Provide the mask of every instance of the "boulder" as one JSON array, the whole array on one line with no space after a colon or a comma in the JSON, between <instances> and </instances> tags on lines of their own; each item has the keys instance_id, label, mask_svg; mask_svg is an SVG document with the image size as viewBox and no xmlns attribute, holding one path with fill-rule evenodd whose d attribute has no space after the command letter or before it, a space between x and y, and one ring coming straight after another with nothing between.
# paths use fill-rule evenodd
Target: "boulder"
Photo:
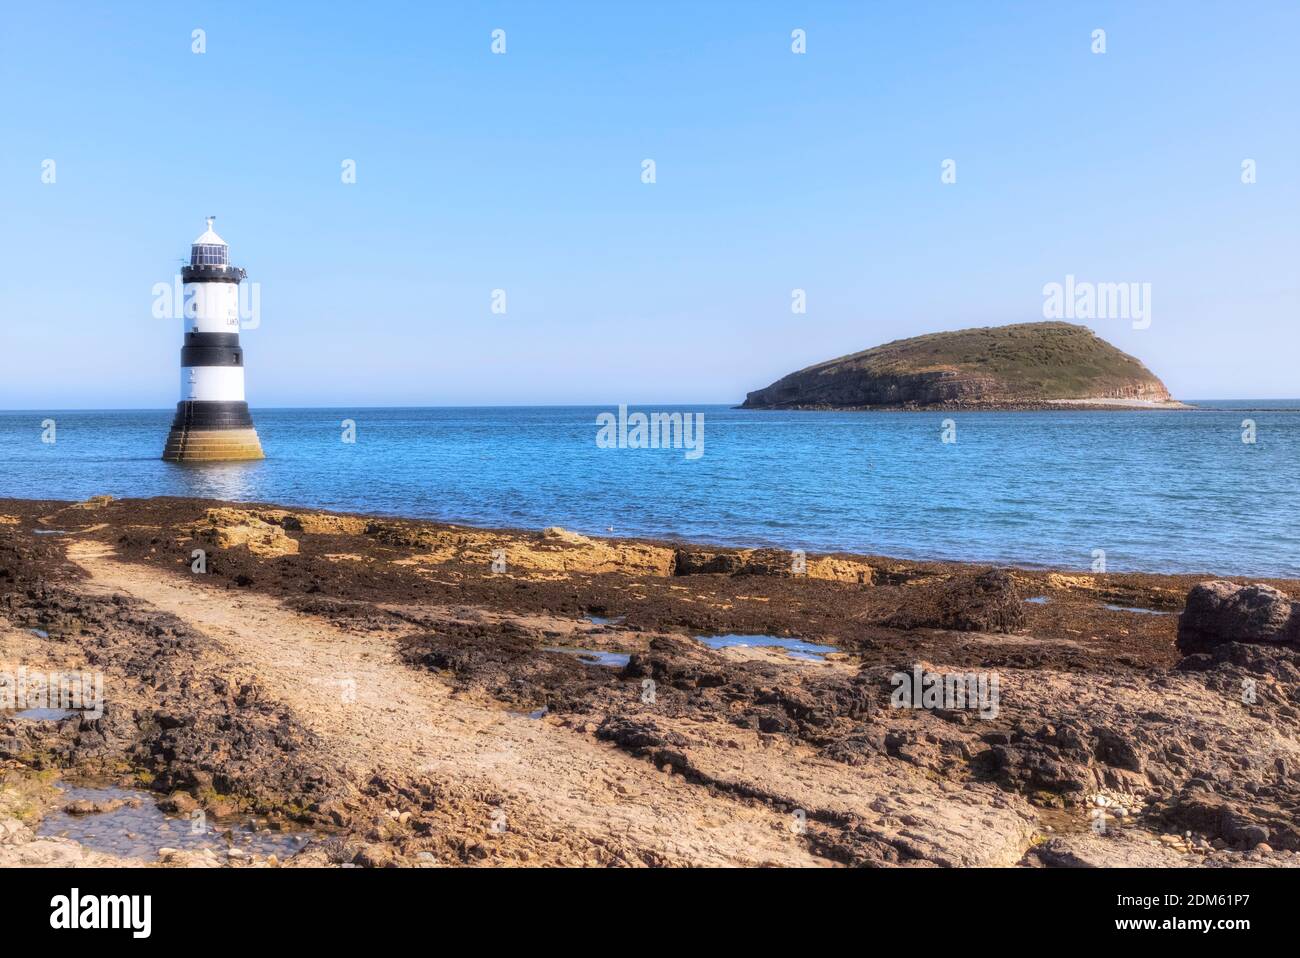
<instances>
[{"instance_id":1,"label":"boulder","mask_svg":"<svg viewBox=\"0 0 1300 958\"><path fill-rule=\"evenodd\" d=\"M836 556L805 557L803 571L796 572L795 552L779 549L764 549L720 550L680 548L674 553L673 574L678 576L708 574L714 575L788 577L805 576L809 578L871 585L874 578L873 567L861 560Z\"/></svg>"},{"instance_id":2,"label":"boulder","mask_svg":"<svg viewBox=\"0 0 1300 958\"><path fill-rule=\"evenodd\" d=\"M1190 591L1178 624L1178 648L1187 653L1201 652L1226 642L1283 644L1300 640L1300 614L1296 610L1297 605L1285 593L1264 584L1239 585L1225 581L1217 580L1197 584Z\"/></svg>"},{"instance_id":3,"label":"boulder","mask_svg":"<svg viewBox=\"0 0 1300 958\"><path fill-rule=\"evenodd\" d=\"M281 526L272 524L245 510L222 507L207 510L205 520L195 524L192 530L196 537L212 542L222 549L244 546L255 555L269 558L299 553L299 543L287 535Z\"/></svg>"},{"instance_id":4,"label":"boulder","mask_svg":"<svg viewBox=\"0 0 1300 958\"><path fill-rule=\"evenodd\" d=\"M544 541L580 546L591 546L594 542L590 538L558 526L544 528L541 535Z\"/></svg>"},{"instance_id":5,"label":"boulder","mask_svg":"<svg viewBox=\"0 0 1300 958\"><path fill-rule=\"evenodd\" d=\"M360 517L335 515L327 513L290 512L289 510L264 510L257 513L257 517L265 522L280 526L286 530L313 534L336 535L360 535L366 532L370 521Z\"/></svg>"},{"instance_id":6,"label":"boulder","mask_svg":"<svg viewBox=\"0 0 1300 958\"><path fill-rule=\"evenodd\" d=\"M995 569L974 575L961 575L934 586L918 588L905 605L886 619L883 624L890 628L905 629L929 628L962 631L1009 633L1023 627L1025 623L1024 607L1013 579L1005 570Z\"/></svg>"},{"instance_id":7,"label":"boulder","mask_svg":"<svg viewBox=\"0 0 1300 958\"><path fill-rule=\"evenodd\" d=\"M717 552L698 550L678 549L675 554L674 574L680 576L702 574L737 574L744 565L742 557L738 552Z\"/></svg>"},{"instance_id":8,"label":"boulder","mask_svg":"<svg viewBox=\"0 0 1300 958\"><path fill-rule=\"evenodd\" d=\"M114 501L112 495L95 495L84 501L71 505L69 509L90 510L100 509Z\"/></svg>"}]
</instances>

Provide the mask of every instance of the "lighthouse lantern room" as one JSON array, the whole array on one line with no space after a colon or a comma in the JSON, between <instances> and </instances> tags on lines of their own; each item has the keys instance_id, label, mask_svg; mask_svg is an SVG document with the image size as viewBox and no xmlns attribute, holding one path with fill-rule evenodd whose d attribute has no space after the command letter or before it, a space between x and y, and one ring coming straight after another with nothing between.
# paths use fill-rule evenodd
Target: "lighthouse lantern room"
<instances>
[{"instance_id":1,"label":"lighthouse lantern room","mask_svg":"<svg viewBox=\"0 0 1300 958\"><path fill-rule=\"evenodd\" d=\"M214 216L207 219L207 230L192 243L190 263L181 270L185 293L184 316L184 344L181 351L180 398L162 459L177 462L206 462L261 459L264 455L245 399L243 354L239 341L239 285L246 276L244 269L230 265L228 245L213 231Z\"/></svg>"}]
</instances>

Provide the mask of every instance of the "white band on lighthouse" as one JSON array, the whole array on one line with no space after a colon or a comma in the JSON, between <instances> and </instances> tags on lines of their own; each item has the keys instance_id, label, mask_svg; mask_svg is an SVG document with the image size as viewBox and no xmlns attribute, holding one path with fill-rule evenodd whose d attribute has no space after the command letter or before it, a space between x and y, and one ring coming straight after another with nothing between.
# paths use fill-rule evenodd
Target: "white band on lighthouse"
<instances>
[{"instance_id":1,"label":"white band on lighthouse","mask_svg":"<svg viewBox=\"0 0 1300 958\"><path fill-rule=\"evenodd\" d=\"M184 313L186 330L193 332L239 332L238 300L238 282L187 282L184 287Z\"/></svg>"},{"instance_id":2,"label":"white band on lighthouse","mask_svg":"<svg viewBox=\"0 0 1300 958\"><path fill-rule=\"evenodd\" d=\"M234 366L199 366L197 367L181 367L181 395L185 401L216 402L244 401L244 372L242 367Z\"/></svg>"},{"instance_id":3,"label":"white band on lighthouse","mask_svg":"<svg viewBox=\"0 0 1300 958\"><path fill-rule=\"evenodd\" d=\"M181 354L180 399L163 456L168 461L216 461L262 459L264 455L245 400L243 354L239 344L238 288L245 275L244 270L230 265L227 244L213 231L213 217L207 218L207 230L192 244L191 263L181 271L185 289L185 337Z\"/></svg>"}]
</instances>

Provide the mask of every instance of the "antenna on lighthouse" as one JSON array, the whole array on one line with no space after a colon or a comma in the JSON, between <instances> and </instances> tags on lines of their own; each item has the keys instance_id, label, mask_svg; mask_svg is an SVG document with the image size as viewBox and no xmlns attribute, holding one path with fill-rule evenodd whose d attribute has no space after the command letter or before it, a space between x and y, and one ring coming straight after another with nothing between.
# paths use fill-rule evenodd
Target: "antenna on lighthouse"
<instances>
[{"instance_id":1,"label":"antenna on lighthouse","mask_svg":"<svg viewBox=\"0 0 1300 958\"><path fill-rule=\"evenodd\" d=\"M215 219L215 215L211 215L206 217L206 224L208 230L212 230Z\"/></svg>"}]
</instances>

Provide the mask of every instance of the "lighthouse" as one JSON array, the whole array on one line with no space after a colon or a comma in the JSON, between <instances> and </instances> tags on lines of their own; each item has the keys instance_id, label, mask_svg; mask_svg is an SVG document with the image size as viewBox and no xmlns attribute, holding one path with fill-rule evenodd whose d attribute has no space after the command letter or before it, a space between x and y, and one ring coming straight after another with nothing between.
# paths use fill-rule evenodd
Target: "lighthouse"
<instances>
[{"instance_id":1,"label":"lighthouse","mask_svg":"<svg viewBox=\"0 0 1300 958\"><path fill-rule=\"evenodd\" d=\"M263 459L264 455L245 399L243 354L239 341L239 285L246 275L244 269L230 265L228 245L213 231L214 217L207 217L207 230L192 243L190 264L182 269L185 296L184 321L184 343L181 351L180 398L162 459L177 462L207 462Z\"/></svg>"}]
</instances>

